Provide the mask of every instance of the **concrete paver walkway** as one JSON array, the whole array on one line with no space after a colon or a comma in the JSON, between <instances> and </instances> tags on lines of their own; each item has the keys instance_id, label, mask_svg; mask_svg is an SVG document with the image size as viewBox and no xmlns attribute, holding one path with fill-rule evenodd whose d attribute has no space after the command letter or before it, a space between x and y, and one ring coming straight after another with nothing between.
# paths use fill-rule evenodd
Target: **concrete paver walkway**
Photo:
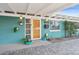
<instances>
[{"instance_id":1,"label":"concrete paver walkway","mask_svg":"<svg viewBox=\"0 0 79 59\"><path fill-rule=\"evenodd\" d=\"M7 51L13 51L26 48L39 46L43 45L47 45L51 43L47 41L36 40L32 42L34 43L31 45L26 45L19 43L13 44L9 44L5 45L4 43L4 45L0 45L0 54L1 54Z\"/></svg>"},{"instance_id":2,"label":"concrete paver walkway","mask_svg":"<svg viewBox=\"0 0 79 59\"><path fill-rule=\"evenodd\" d=\"M47 44L47 41L46 43L47 45L43 45L43 44L39 46L34 46L27 48L26 47L24 48L13 51L8 51L2 54L16 55L79 55L79 39L74 39L76 40L71 40L67 41L69 40L66 41L54 43L51 43ZM43 41L43 43L44 43L44 42Z\"/></svg>"}]
</instances>

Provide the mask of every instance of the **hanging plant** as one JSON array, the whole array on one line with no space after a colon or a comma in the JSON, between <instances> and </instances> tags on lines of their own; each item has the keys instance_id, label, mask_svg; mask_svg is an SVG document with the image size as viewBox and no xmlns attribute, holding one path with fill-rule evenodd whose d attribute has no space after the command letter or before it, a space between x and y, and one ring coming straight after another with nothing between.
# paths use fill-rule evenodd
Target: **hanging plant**
<instances>
[{"instance_id":1,"label":"hanging plant","mask_svg":"<svg viewBox=\"0 0 79 59\"><path fill-rule=\"evenodd\" d=\"M14 32L16 32L20 29L18 27L14 27Z\"/></svg>"}]
</instances>

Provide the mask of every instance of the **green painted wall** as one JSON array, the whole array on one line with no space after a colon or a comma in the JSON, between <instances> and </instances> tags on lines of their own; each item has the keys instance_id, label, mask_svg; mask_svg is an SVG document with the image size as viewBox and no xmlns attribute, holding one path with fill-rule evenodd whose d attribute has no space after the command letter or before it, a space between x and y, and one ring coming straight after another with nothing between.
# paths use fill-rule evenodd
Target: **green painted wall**
<instances>
[{"instance_id":1,"label":"green painted wall","mask_svg":"<svg viewBox=\"0 0 79 59\"><path fill-rule=\"evenodd\" d=\"M6 44L13 43L20 42L23 37L24 37L25 33L25 26L23 22L23 26L19 26L18 21L19 18L18 17L14 17L4 16L0 16L0 44ZM14 27L18 27L19 29L20 30L15 33L13 30ZM24 18L23 21L24 23Z\"/></svg>"},{"instance_id":2,"label":"green painted wall","mask_svg":"<svg viewBox=\"0 0 79 59\"><path fill-rule=\"evenodd\" d=\"M51 38L60 38L64 37L64 33L65 35L64 30L63 21L60 22L60 31L54 32L50 32L50 29L49 28L47 29L44 28L44 21L46 20L42 20L41 23L41 28L42 26L41 30L42 28L41 33L42 33L41 37L43 38L46 32L47 34L48 32L48 37Z\"/></svg>"},{"instance_id":3,"label":"green painted wall","mask_svg":"<svg viewBox=\"0 0 79 59\"><path fill-rule=\"evenodd\" d=\"M20 18L16 17L2 16L0 16L0 44L7 44L20 42L22 38L24 38L26 32L25 31L25 19L22 21L24 21L23 26L20 26L18 23L18 19ZM41 33L41 38L42 40L46 32L47 33L49 34L49 38L59 38L64 37L64 33L63 26L64 28L63 23L62 21L60 24L60 30L62 31L54 32L50 32L48 27L48 29L44 29L44 20L41 21L41 28L42 26L41 31L42 35ZM19 31L15 33L14 31L13 33L13 28L15 27L19 27Z\"/></svg>"},{"instance_id":4,"label":"green painted wall","mask_svg":"<svg viewBox=\"0 0 79 59\"><path fill-rule=\"evenodd\" d=\"M0 44L10 44L14 43L21 42L21 39L24 38L26 32L25 29L26 28L25 23L25 19L23 19L23 26L20 26L18 23L19 18L17 17L1 16L0 17ZM60 31L54 32L50 32L50 29L49 28L47 29L44 28L44 20L41 20L41 39L45 39L43 38L46 32L47 34L48 32L48 37L51 38L60 38L65 37L64 33L65 35L64 30L63 21L60 22ZM13 28L15 27L18 27L19 29L19 31L15 32L17 33L13 32ZM79 35L79 32L78 33Z\"/></svg>"}]
</instances>

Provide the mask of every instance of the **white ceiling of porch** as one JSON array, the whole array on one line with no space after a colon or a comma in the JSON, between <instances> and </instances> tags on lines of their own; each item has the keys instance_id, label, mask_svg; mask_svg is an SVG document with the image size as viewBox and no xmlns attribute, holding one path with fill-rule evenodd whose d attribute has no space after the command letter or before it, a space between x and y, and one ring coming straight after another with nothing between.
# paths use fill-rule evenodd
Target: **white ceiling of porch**
<instances>
[{"instance_id":1,"label":"white ceiling of porch","mask_svg":"<svg viewBox=\"0 0 79 59\"><path fill-rule=\"evenodd\" d=\"M11 11L15 12L16 15L16 12L21 12L26 13L27 16L27 13L38 15L47 16L53 15L52 14L62 10L69 7L74 5L75 4L65 3L0 3L0 11L2 11L2 13L6 13L3 11Z\"/></svg>"}]
</instances>

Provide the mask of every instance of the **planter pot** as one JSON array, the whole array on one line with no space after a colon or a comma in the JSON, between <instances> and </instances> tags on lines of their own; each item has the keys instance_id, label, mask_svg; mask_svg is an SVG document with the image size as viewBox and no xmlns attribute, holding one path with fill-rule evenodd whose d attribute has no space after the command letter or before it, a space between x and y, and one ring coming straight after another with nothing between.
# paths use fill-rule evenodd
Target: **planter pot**
<instances>
[{"instance_id":1,"label":"planter pot","mask_svg":"<svg viewBox=\"0 0 79 59\"><path fill-rule=\"evenodd\" d=\"M26 42L26 44L30 45L31 44L33 43L31 42Z\"/></svg>"},{"instance_id":2,"label":"planter pot","mask_svg":"<svg viewBox=\"0 0 79 59\"><path fill-rule=\"evenodd\" d=\"M28 44L28 45L32 44L32 41L28 42L24 41L24 44Z\"/></svg>"}]
</instances>

